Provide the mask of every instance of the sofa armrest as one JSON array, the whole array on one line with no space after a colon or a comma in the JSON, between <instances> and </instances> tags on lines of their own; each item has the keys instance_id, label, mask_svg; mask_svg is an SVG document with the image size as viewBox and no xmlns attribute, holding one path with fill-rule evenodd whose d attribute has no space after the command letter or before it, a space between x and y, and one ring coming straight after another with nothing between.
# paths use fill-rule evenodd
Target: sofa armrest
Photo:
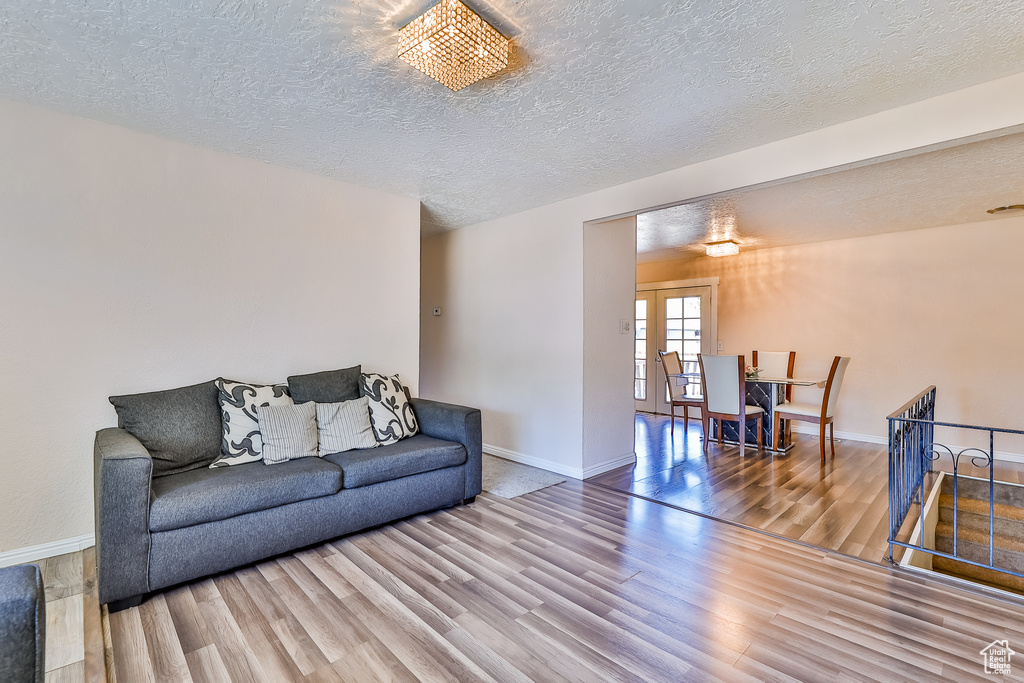
<instances>
[{"instance_id":1,"label":"sofa armrest","mask_svg":"<svg viewBox=\"0 0 1024 683\"><path fill-rule=\"evenodd\" d=\"M412 404L422 432L430 437L461 443L467 450L466 488L464 499L472 498L481 492L482 445L481 412L477 409L418 398L413 398Z\"/></svg>"},{"instance_id":2,"label":"sofa armrest","mask_svg":"<svg viewBox=\"0 0 1024 683\"><path fill-rule=\"evenodd\" d=\"M150 544L149 519L151 479L153 463L149 453L139 440L124 429L108 428L97 432L94 449L94 478L95 534L99 599L102 604L138 596L148 592Z\"/></svg>"},{"instance_id":3,"label":"sofa armrest","mask_svg":"<svg viewBox=\"0 0 1024 683\"><path fill-rule=\"evenodd\" d=\"M45 664L45 599L41 573L36 565L23 565L0 569L0 681L33 681L43 683Z\"/></svg>"}]
</instances>

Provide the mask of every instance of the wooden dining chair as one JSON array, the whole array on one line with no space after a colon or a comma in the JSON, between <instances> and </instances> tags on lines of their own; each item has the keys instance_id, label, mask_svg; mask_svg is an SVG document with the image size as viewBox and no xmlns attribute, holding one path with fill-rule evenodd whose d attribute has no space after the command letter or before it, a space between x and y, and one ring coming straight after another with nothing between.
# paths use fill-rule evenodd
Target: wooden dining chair
<instances>
[{"instance_id":1,"label":"wooden dining chair","mask_svg":"<svg viewBox=\"0 0 1024 683\"><path fill-rule=\"evenodd\" d=\"M670 409L671 419L670 434L674 434L674 425L675 419L674 408L680 405L683 409L684 433L688 430L688 407L703 407L703 396L685 395L686 383L678 383L683 371L677 351L667 352L659 350L658 355L664 371L666 378L670 400Z\"/></svg>"},{"instance_id":2,"label":"wooden dining chair","mask_svg":"<svg viewBox=\"0 0 1024 683\"><path fill-rule=\"evenodd\" d=\"M763 446L763 409L759 406L746 405L745 371L744 356L717 356L698 354L701 371L701 378L704 401L702 420L705 435L704 448L707 452L710 420L717 420L718 443L722 444L722 420L738 421L740 452L742 458L745 452L746 423L756 419L757 444L759 451Z\"/></svg>"},{"instance_id":3,"label":"wooden dining chair","mask_svg":"<svg viewBox=\"0 0 1024 683\"><path fill-rule=\"evenodd\" d=\"M829 425L829 437L832 457L835 457L834 442L834 413L839 393L846 369L850 361L849 357L836 356L832 363L820 405L803 403L786 403L776 407L774 412L776 421L772 430L773 450L777 447L778 435L782 420L800 420L819 424L820 450L821 462L825 462L825 426Z\"/></svg>"},{"instance_id":4,"label":"wooden dining chair","mask_svg":"<svg viewBox=\"0 0 1024 683\"><path fill-rule=\"evenodd\" d=\"M752 353L751 365L759 369L761 375L770 378L787 378L792 379L794 375L795 358L796 352L759 352L755 349ZM792 385L786 385L785 390L785 398L787 402L792 401Z\"/></svg>"}]
</instances>

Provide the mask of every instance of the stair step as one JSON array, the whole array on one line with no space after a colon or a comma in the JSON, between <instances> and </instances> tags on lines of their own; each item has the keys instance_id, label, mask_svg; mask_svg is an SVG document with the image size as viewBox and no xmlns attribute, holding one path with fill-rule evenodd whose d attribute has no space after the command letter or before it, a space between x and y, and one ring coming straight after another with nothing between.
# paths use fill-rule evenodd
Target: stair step
<instances>
[{"instance_id":1,"label":"stair step","mask_svg":"<svg viewBox=\"0 0 1024 683\"><path fill-rule=\"evenodd\" d=\"M994 540L993 562L995 566L1024 574L1024 543L1019 540L995 535ZM988 533L967 529L961 529L957 539L957 556L971 561L989 563L989 540ZM947 524L940 524L936 527L935 550L949 554L953 554L952 526Z\"/></svg>"},{"instance_id":2,"label":"stair step","mask_svg":"<svg viewBox=\"0 0 1024 683\"><path fill-rule=\"evenodd\" d=\"M958 497L958 503L957 507L958 513L966 513L982 515L987 519L989 514L989 504L986 492L985 500L970 498ZM994 506L994 515L1000 518L1024 522L1024 508L997 502ZM951 518L953 507L953 495L944 493L939 496L940 518L944 513L948 512Z\"/></svg>"},{"instance_id":3,"label":"stair step","mask_svg":"<svg viewBox=\"0 0 1024 683\"><path fill-rule=\"evenodd\" d=\"M956 523L959 533L970 531L982 534L987 538L990 526L990 522L987 510L984 514L976 514L959 510L957 516ZM1024 522L1013 519L1007 519L996 515L994 519L994 532L996 536L1014 540L1024 543ZM947 514L940 514L938 522L948 535L952 535L953 517L951 509Z\"/></svg>"},{"instance_id":4,"label":"stair step","mask_svg":"<svg viewBox=\"0 0 1024 683\"><path fill-rule=\"evenodd\" d=\"M987 507L989 496L989 480L963 476L956 477L957 485L957 497L962 501L970 499L983 501ZM995 481L993 491L995 503L1024 510L1024 486L1007 482ZM953 489L953 477L947 474L943 480L941 492L942 496L952 495Z\"/></svg>"},{"instance_id":5,"label":"stair step","mask_svg":"<svg viewBox=\"0 0 1024 683\"><path fill-rule=\"evenodd\" d=\"M1024 578L1018 577L993 570L939 557L934 557L932 566L934 571L1019 593L1024 594Z\"/></svg>"}]
</instances>

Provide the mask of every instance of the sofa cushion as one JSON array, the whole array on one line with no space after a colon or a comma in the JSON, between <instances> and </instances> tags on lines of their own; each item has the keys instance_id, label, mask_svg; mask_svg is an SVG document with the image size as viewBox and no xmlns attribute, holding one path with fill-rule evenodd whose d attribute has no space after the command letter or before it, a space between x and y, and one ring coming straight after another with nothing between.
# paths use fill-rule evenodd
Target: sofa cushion
<instances>
[{"instance_id":1,"label":"sofa cushion","mask_svg":"<svg viewBox=\"0 0 1024 683\"><path fill-rule=\"evenodd\" d=\"M157 477L209 466L220 454L222 432L221 413L218 401L218 389L213 381L170 390L109 397L117 412L119 425L138 439L148 451L153 460L153 476Z\"/></svg>"},{"instance_id":2,"label":"sofa cushion","mask_svg":"<svg viewBox=\"0 0 1024 683\"><path fill-rule=\"evenodd\" d=\"M223 434L222 438L221 455L210 467L223 467L261 460L263 456L263 439L258 420L257 412L260 407L274 405L290 405L294 403L289 394L287 385L264 385L234 381L219 378L215 381L218 388L218 399L222 412Z\"/></svg>"},{"instance_id":3,"label":"sofa cushion","mask_svg":"<svg viewBox=\"0 0 1024 683\"><path fill-rule=\"evenodd\" d=\"M408 395L397 374L390 377L375 373L363 373L361 377L361 391L369 400L369 411L375 437L380 444L392 444L416 434L420 431L416 416Z\"/></svg>"},{"instance_id":4,"label":"sofa cushion","mask_svg":"<svg viewBox=\"0 0 1024 683\"><path fill-rule=\"evenodd\" d=\"M373 448L377 447L378 443L374 435L369 416L368 398L364 396L354 400L337 403L315 403L319 438L318 452L320 456L356 449Z\"/></svg>"},{"instance_id":5,"label":"sofa cushion","mask_svg":"<svg viewBox=\"0 0 1024 683\"><path fill-rule=\"evenodd\" d=\"M263 439L263 462L267 465L278 464L301 458L318 456L317 404L312 403L258 407L259 424Z\"/></svg>"},{"instance_id":6,"label":"sofa cushion","mask_svg":"<svg viewBox=\"0 0 1024 683\"><path fill-rule=\"evenodd\" d=\"M465 448L459 443L442 440L420 434L392 444L380 446L374 449L350 451L327 455L323 459L341 467L344 472L344 488L356 488L448 467L457 466L466 462L467 456Z\"/></svg>"},{"instance_id":7,"label":"sofa cushion","mask_svg":"<svg viewBox=\"0 0 1024 683\"><path fill-rule=\"evenodd\" d=\"M204 468L155 479L152 484L152 501L150 509L150 530L154 532L165 531L229 518L303 500L337 493L341 487L342 472L337 466L316 458L303 458L267 468L260 461L224 468Z\"/></svg>"},{"instance_id":8,"label":"sofa cushion","mask_svg":"<svg viewBox=\"0 0 1024 683\"><path fill-rule=\"evenodd\" d=\"M358 365L350 368L287 377L287 382L294 402L299 404L311 401L319 403L336 403L355 399L360 397L360 386L361 366Z\"/></svg>"}]
</instances>

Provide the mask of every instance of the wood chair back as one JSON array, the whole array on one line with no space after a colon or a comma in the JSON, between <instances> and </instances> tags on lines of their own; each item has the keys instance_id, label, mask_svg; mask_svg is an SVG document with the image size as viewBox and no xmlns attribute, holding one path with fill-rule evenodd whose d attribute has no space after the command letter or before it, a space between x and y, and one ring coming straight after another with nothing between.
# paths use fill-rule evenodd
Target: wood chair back
<instances>
[{"instance_id":1,"label":"wood chair back","mask_svg":"<svg viewBox=\"0 0 1024 683\"><path fill-rule=\"evenodd\" d=\"M671 376L683 374L683 368L677 351L667 352L659 350L658 355L665 374L669 392L672 401L677 403L686 402L694 404L703 402L701 396L686 395L685 391L688 383L684 378Z\"/></svg>"},{"instance_id":2,"label":"wood chair back","mask_svg":"<svg viewBox=\"0 0 1024 683\"><path fill-rule=\"evenodd\" d=\"M836 356L831 366L822 401L822 419L833 417L840 390L845 374L847 368L851 359L847 357Z\"/></svg>"}]
</instances>

